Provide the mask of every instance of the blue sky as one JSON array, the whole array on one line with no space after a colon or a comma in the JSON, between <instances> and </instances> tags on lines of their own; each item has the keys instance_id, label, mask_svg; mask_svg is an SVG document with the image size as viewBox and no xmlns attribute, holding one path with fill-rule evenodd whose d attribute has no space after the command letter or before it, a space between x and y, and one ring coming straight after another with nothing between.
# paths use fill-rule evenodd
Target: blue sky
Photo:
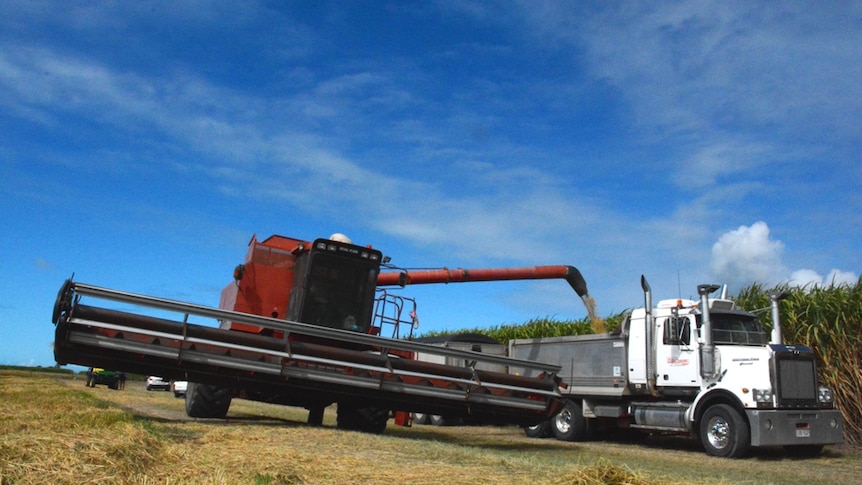
<instances>
[{"instance_id":1,"label":"blue sky","mask_svg":"<svg viewBox=\"0 0 862 485\"><path fill-rule=\"evenodd\" d=\"M695 295L698 283L821 283L858 281L862 242L862 8L854 2L504 2L466 1L116 2L9 1L0 3L0 272L0 364L53 365L50 313L56 293L65 278L118 289L215 306L252 234L311 239L337 232L380 249L399 266L476 268L565 264L580 268L603 316L641 304L639 276L646 274L657 298ZM403 291L419 300L420 331L521 323L535 317L582 318L586 311L565 282L545 281L419 286Z\"/></svg>"}]
</instances>

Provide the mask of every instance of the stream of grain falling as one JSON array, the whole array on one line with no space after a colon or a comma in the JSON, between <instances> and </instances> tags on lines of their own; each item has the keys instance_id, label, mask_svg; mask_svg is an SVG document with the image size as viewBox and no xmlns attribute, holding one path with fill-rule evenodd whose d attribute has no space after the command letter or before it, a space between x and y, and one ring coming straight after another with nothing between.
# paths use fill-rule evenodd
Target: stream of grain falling
<instances>
[{"instance_id":1,"label":"stream of grain falling","mask_svg":"<svg viewBox=\"0 0 862 485\"><path fill-rule=\"evenodd\" d=\"M589 318L593 328L593 332L596 334L606 333L605 321L597 315L595 300L587 294L586 294L581 298L587 310Z\"/></svg>"}]
</instances>

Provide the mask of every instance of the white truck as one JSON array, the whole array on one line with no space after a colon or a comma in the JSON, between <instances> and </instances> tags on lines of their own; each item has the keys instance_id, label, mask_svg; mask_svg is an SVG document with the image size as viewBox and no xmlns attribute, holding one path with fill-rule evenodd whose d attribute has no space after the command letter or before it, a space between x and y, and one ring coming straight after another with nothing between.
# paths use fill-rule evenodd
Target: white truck
<instances>
[{"instance_id":1,"label":"white truck","mask_svg":"<svg viewBox=\"0 0 862 485\"><path fill-rule=\"evenodd\" d=\"M809 456L819 454L823 446L843 442L842 414L834 408L832 390L818 385L814 351L804 346L783 344L778 313L779 303L787 294L771 293L773 329L770 337L759 323L756 314L741 310L722 290L720 298L708 298L720 288L716 285L699 285L700 300L662 300L653 308L649 283L641 277L646 306L631 312L617 331L608 334L513 340L509 342L509 357L559 364L567 400L562 411L548 421L525 429L528 436L554 435L557 439L575 441L592 438L599 429L632 428L649 432L687 434L700 441L708 455L739 458L751 447L784 446L789 454ZM529 375L528 369L510 368L511 373Z\"/></svg>"}]
</instances>

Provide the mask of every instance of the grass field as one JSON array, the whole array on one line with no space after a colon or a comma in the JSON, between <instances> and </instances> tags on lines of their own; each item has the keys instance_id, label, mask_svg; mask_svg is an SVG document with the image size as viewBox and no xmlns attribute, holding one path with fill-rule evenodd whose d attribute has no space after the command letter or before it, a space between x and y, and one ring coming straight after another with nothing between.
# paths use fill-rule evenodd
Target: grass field
<instances>
[{"instance_id":1,"label":"grass field","mask_svg":"<svg viewBox=\"0 0 862 485\"><path fill-rule=\"evenodd\" d=\"M333 413L328 410L322 428L307 427L302 409L235 400L226 420L195 420L185 417L182 400L167 392L146 392L142 382L129 382L125 391L85 387L82 377L0 370L0 485L48 483L209 484L491 484L686 483L761 484L859 483L862 457L854 448L829 447L820 458L802 460L786 458L777 452L761 452L737 461L709 457L687 440L652 437L637 445L607 441L576 443L529 439L516 427L390 427L380 436L335 430Z\"/></svg>"}]
</instances>

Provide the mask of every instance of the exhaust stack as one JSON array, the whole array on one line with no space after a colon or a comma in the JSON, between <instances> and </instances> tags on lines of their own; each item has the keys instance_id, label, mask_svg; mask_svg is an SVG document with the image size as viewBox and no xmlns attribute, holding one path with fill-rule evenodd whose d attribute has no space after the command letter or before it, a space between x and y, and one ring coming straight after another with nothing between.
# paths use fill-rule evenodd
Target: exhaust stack
<instances>
[{"instance_id":1,"label":"exhaust stack","mask_svg":"<svg viewBox=\"0 0 862 485\"><path fill-rule=\"evenodd\" d=\"M712 328L710 317L710 311L708 295L719 289L718 285L703 284L698 286L698 293L700 296L700 304L702 315L702 324L701 328L702 344L700 348L701 372L701 376L705 379L714 379L718 375L717 368L716 349L713 341Z\"/></svg>"},{"instance_id":2,"label":"exhaust stack","mask_svg":"<svg viewBox=\"0 0 862 485\"><path fill-rule=\"evenodd\" d=\"M785 299L790 296L790 292L773 292L769 294L771 302L771 311L773 328L772 328L770 344L783 345L783 339L779 311L780 301Z\"/></svg>"},{"instance_id":3,"label":"exhaust stack","mask_svg":"<svg viewBox=\"0 0 862 485\"><path fill-rule=\"evenodd\" d=\"M645 325L646 333L645 337L646 365L646 372L647 390L653 396L657 396L656 381L656 366L655 331L654 320L652 310L652 303L651 288L643 274L641 277L641 285L644 293L645 303Z\"/></svg>"}]
</instances>

